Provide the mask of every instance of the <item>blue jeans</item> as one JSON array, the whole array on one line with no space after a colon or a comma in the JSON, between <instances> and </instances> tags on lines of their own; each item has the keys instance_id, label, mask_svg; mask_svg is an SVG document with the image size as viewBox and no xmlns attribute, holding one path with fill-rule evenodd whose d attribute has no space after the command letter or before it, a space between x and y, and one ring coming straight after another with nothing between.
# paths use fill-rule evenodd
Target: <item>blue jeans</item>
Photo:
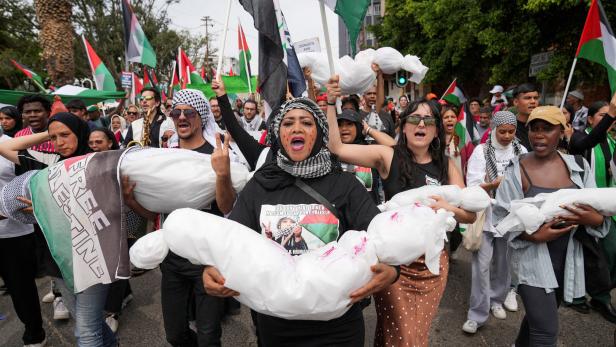
<instances>
[{"instance_id":1,"label":"blue jeans","mask_svg":"<svg viewBox=\"0 0 616 347\"><path fill-rule=\"evenodd\" d=\"M109 284L97 284L77 294L68 293L63 281L60 281L60 288L63 293L63 297L64 303L76 320L75 335L77 339L77 345L80 347L113 347L117 346L117 341L115 335L104 321L104 308L108 294Z\"/></svg>"}]
</instances>

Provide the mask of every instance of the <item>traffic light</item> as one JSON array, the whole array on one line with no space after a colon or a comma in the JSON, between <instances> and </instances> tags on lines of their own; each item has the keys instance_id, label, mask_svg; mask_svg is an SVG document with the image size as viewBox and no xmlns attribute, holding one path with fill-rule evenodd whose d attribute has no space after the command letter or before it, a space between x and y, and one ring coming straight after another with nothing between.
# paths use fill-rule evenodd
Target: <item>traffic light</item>
<instances>
[{"instance_id":1,"label":"traffic light","mask_svg":"<svg viewBox=\"0 0 616 347\"><path fill-rule=\"evenodd\" d=\"M408 79L407 72L403 70L399 70L401 71L396 72L396 78L395 82L398 87L403 88L408 84Z\"/></svg>"}]
</instances>

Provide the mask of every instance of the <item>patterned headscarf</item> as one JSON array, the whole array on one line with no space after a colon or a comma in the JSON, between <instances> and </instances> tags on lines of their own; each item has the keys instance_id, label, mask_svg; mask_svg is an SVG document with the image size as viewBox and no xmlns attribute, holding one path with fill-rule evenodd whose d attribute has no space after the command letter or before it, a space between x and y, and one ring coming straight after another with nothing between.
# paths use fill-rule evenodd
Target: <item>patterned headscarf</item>
<instances>
[{"instance_id":1,"label":"patterned headscarf","mask_svg":"<svg viewBox=\"0 0 616 347\"><path fill-rule=\"evenodd\" d=\"M506 111L498 111L492 116L491 123L491 134L486 143L484 149L484 154L486 161L486 170L489 183L493 181L498 177L498 171L496 163L495 148L504 148L496 139L496 129L502 125L510 125L517 126L517 121L516 117L512 112ZM521 145L518 139L515 137L510 146L513 146L515 155L518 156L521 152Z\"/></svg>"},{"instance_id":2,"label":"patterned headscarf","mask_svg":"<svg viewBox=\"0 0 616 347\"><path fill-rule=\"evenodd\" d=\"M327 147L329 136L329 130L326 116L316 103L307 98L300 97L288 101L281 106L278 114L274 115L268 131L267 144L271 146L278 147L277 156L277 165L285 171L295 177L306 178L313 178L323 176L331 172L333 167L331 154ZM317 141L310 156L306 159L300 162L295 162L288 158L279 142L279 137L280 125L286 113L294 109L301 109L306 111L313 115L315 119L321 135L321 142Z\"/></svg>"}]
</instances>

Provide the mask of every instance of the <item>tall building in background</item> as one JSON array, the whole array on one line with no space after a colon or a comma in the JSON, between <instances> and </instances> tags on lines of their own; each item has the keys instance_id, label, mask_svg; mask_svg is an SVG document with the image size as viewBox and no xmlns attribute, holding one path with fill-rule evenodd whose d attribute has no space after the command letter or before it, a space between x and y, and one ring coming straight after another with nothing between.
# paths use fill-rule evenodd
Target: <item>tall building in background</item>
<instances>
[{"instance_id":1,"label":"tall building in background","mask_svg":"<svg viewBox=\"0 0 616 347\"><path fill-rule=\"evenodd\" d=\"M373 33L366 30L366 27L380 23L384 15L385 5L385 0L373 0L368 8L364 22L357 41L357 51L367 47L378 48L378 43L376 38ZM339 16L338 21L339 45L339 56L351 55L351 48L348 35L345 24Z\"/></svg>"}]
</instances>

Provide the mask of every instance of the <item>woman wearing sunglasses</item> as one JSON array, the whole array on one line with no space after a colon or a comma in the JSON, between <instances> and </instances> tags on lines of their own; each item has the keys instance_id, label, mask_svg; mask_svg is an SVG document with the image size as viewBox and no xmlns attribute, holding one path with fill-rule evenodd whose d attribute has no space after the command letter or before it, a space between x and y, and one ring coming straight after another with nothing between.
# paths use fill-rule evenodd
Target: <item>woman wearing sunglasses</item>
<instances>
[{"instance_id":1,"label":"woman wearing sunglasses","mask_svg":"<svg viewBox=\"0 0 616 347\"><path fill-rule=\"evenodd\" d=\"M616 118L616 93L610 104L604 101L598 101L591 104L588 110L587 129L582 131L577 130L570 136L568 149L570 154L581 155L594 167L595 180L598 187L616 187L615 175L610 169L609 160L613 157L616 143L608 134L609 129L613 125ZM591 306L601 313L606 320L616 323L616 311L610 304L611 300L609 290L595 290L593 281L586 281L587 291L591 296ZM613 223L609 234L599 242L603 251L612 264L608 264L613 279L615 275L616 267L612 255L616 253L616 223ZM584 296L573 300L572 304L567 306L585 314L589 313L590 309ZM587 272L594 272L592 268L587 268ZM584 252L588 252L585 248Z\"/></svg>"},{"instance_id":2,"label":"woman wearing sunglasses","mask_svg":"<svg viewBox=\"0 0 616 347\"><path fill-rule=\"evenodd\" d=\"M394 194L407 190L427 185L454 184L464 188L464 178L451 160L446 155L443 125L437 103L424 100L412 103L400 116L400 134L397 145L393 147L378 145L365 146L341 143L336 116L335 101L341 94L337 75L328 82L328 123L331 130L329 148L335 154L344 162L377 169L383 181L386 200L391 198ZM400 280L374 296L377 309L377 328L374 346L397 345L427 346L431 322L435 315L446 284L448 269L448 256L444 250L441 255L439 276L429 272L422 257L412 264L401 266ZM442 208L453 212L457 221L463 223L472 223L475 219L475 214L453 206L439 196L434 196L433 209Z\"/></svg>"}]
</instances>

